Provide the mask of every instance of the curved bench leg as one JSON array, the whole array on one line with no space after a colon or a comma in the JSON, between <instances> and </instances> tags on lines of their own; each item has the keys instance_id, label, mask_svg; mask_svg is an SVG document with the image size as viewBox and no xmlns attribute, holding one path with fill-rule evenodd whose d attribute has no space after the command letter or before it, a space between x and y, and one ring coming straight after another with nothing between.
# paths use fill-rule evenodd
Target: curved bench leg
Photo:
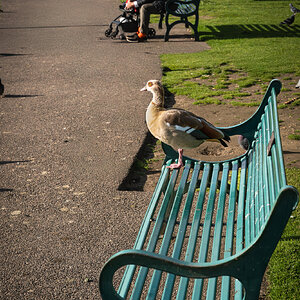
<instances>
[{"instance_id":1,"label":"curved bench leg","mask_svg":"<svg viewBox=\"0 0 300 300\"><path fill-rule=\"evenodd\" d=\"M194 33L194 35L195 41L199 41L199 33L197 27L193 27Z\"/></svg>"},{"instance_id":2,"label":"curved bench leg","mask_svg":"<svg viewBox=\"0 0 300 300\"><path fill-rule=\"evenodd\" d=\"M263 279L263 275L259 274L256 275L258 276L250 280L248 280L248 285L246 288L245 286L246 292L244 300L248 300L259 299L260 290L262 279Z\"/></svg>"},{"instance_id":3,"label":"curved bench leg","mask_svg":"<svg viewBox=\"0 0 300 300\"><path fill-rule=\"evenodd\" d=\"M169 33L171 29L171 28L169 24L169 13L167 12L165 16L166 31L164 39L165 42L169 40Z\"/></svg>"},{"instance_id":4,"label":"curved bench leg","mask_svg":"<svg viewBox=\"0 0 300 300\"><path fill-rule=\"evenodd\" d=\"M194 31L194 35L195 41L199 41L198 22L199 18L197 14L196 13L196 17L195 24L192 24L192 23L188 21L187 17L183 17L179 20L176 21L171 24L169 24L169 13L166 13L165 18L166 27L166 31L164 39L166 41L170 40L169 39L169 35L171 28L180 23L184 23L186 28L191 27Z\"/></svg>"}]
</instances>

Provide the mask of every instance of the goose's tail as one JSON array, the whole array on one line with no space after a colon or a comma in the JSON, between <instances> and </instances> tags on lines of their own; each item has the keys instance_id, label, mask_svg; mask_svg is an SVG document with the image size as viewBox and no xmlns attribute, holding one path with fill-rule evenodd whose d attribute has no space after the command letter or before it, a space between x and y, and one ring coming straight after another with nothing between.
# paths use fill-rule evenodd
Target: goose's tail
<instances>
[{"instance_id":1,"label":"goose's tail","mask_svg":"<svg viewBox=\"0 0 300 300\"><path fill-rule=\"evenodd\" d=\"M224 147L228 147L227 143L224 141L230 142L230 140L231 140L229 136L223 133L224 134L224 138L223 139L219 139L219 141Z\"/></svg>"}]
</instances>

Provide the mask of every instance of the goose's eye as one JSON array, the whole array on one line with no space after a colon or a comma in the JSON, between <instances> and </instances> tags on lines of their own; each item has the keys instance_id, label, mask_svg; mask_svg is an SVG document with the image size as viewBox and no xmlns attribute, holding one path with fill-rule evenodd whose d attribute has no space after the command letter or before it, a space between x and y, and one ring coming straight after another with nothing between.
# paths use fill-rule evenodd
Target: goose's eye
<instances>
[{"instance_id":1,"label":"goose's eye","mask_svg":"<svg viewBox=\"0 0 300 300\"><path fill-rule=\"evenodd\" d=\"M150 82L148 84L149 87L153 86L153 84L154 83Z\"/></svg>"}]
</instances>

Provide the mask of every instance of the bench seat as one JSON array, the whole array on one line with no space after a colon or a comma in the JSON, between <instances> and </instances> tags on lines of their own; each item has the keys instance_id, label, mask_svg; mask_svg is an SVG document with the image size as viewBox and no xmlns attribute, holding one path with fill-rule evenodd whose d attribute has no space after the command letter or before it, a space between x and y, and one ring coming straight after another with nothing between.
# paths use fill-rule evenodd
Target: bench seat
<instances>
[{"instance_id":1,"label":"bench seat","mask_svg":"<svg viewBox=\"0 0 300 300\"><path fill-rule=\"evenodd\" d=\"M103 299L234 299L258 299L262 279L269 260L277 244L293 210L297 204L299 196L297 190L286 182L279 130L276 103L276 96L282 87L278 80L272 80L260 106L252 117L239 125L222 129L230 136L241 134L248 138L250 146L246 153L234 159L216 162L206 162L184 157L185 165L181 170L166 168L177 159L178 152L163 143L163 149L166 155L160 176L135 243L133 249L122 251L112 256L105 265L100 275L100 291ZM114 286L113 276L122 266L127 266L117 291Z\"/></svg>"}]
</instances>

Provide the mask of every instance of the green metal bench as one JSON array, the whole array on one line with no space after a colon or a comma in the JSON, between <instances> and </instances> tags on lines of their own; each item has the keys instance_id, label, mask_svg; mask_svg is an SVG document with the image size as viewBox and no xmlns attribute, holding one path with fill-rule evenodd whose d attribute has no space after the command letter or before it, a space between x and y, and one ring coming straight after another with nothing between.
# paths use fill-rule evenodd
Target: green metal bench
<instances>
[{"instance_id":1,"label":"green metal bench","mask_svg":"<svg viewBox=\"0 0 300 300\"><path fill-rule=\"evenodd\" d=\"M165 16L166 31L164 39L165 41L169 41L169 35L171 30L175 25L180 23L184 23L186 28L192 27L194 33L195 41L199 41L198 25L199 21L199 8L200 0L167 0L166 3L166 11L165 15L161 13L159 24L159 28L162 28L163 19ZM169 20L170 16L174 16L180 18L170 24ZM193 23L189 21L189 17L193 17Z\"/></svg>"},{"instance_id":2,"label":"green metal bench","mask_svg":"<svg viewBox=\"0 0 300 300\"><path fill-rule=\"evenodd\" d=\"M177 152L167 145L163 145L166 156L159 179L139 232L133 249L121 251L110 258L102 269L99 284L103 300L129 299L258 299L262 279L269 260L277 244L293 210L298 202L298 193L295 188L286 184L285 172L279 131L276 101L276 95L280 92L281 84L278 80L272 80L259 108L253 116L243 123L233 127L221 128L230 136L242 134L249 140L249 147L245 154L233 159L217 162L199 161L185 157L185 166L180 170L171 170L165 167L177 159ZM113 282L114 273L123 270L124 274L116 292Z\"/></svg>"}]
</instances>

